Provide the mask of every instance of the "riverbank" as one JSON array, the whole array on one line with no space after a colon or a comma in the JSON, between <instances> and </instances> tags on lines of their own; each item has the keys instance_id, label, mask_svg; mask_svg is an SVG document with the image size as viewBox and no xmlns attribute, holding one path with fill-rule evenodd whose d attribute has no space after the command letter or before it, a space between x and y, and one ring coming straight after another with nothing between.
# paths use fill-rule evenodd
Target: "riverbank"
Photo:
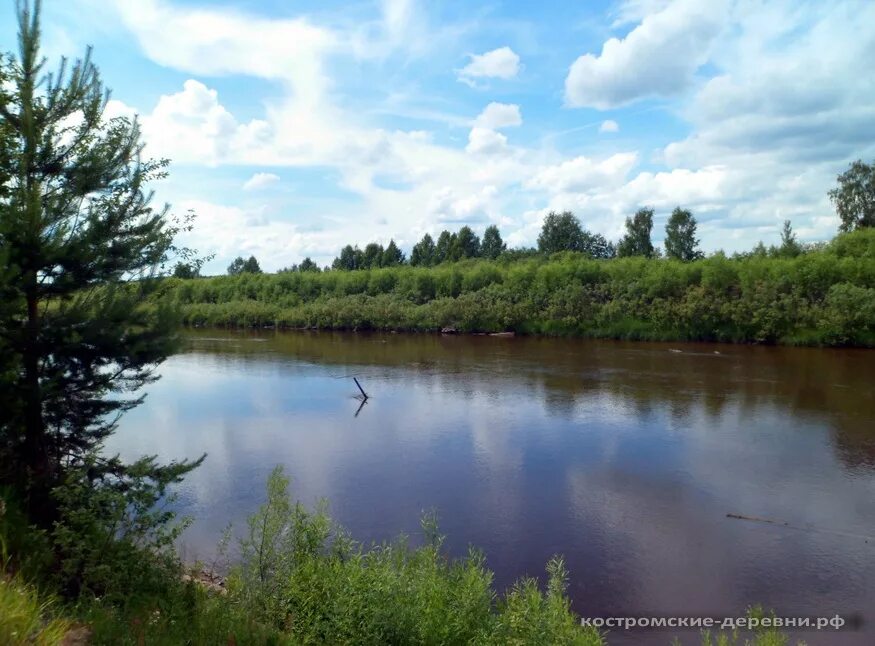
<instances>
[{"instance_id":1,"label":"riverbank","mask_svg":"<svg viewBox=\"0 0 875 646\"><path fill-rule=\"evenodd\" d=\"M412 548L406 538L367 547L355 542L319 508L310 511L288 497L288 479L276 468L269 479L267 500L248 523L249 530L240 539L238 557L224 586L187 574L178 557L140 545L127 550L127 567L103 572L99 589L89 587L98 581L87 577L78 598L64 599L51 589L56 582L49 573L30 584L21 573L0 572L0 642L7 645L80 646L91 644L363 644L563 644L581 646L607 646L607 636L584 622L571 610L566 590L569 575L561 556L547 562L545 586L533 578L523 578L503 594L496 591L483 554L472 548L466 558L451 559L442 551L444 537L438 533L435 516L426 514L422 520L424 545ZM759 624L747 644L754 646L783 646L788 641L777 629ZM6 546L17 547L9 526L0 525L5 571L10 566ZM126 540L121 536L103 545L114 553ZM18 538L39 536L38 532L18 526ZM738 635L721 635L717 643L738 644ZM760 619L765 613L755 607L747 615ZM714 643L706 632L700 643Z\"/></svg>"},{"instance_id":2,"label":"riverbank","mask_svg":"<svg viewBox=\"0 0 875 646\"><path fill-rule=\"evenodd\" d=\"M450 329L464 333L502 333L666 341L709 341L741 343L875 347L875 231L863 230L839 236L824 247L788 259L754 254L731 258L720 254L689 263L665 259L625 258L595 260L577 252L514 260L469 260L427 268L404 266L371 270L250 274L191 279L167 279L158 294L179 307L186 325L203 326L432 332Z\"/></svg>"}]
</instances>

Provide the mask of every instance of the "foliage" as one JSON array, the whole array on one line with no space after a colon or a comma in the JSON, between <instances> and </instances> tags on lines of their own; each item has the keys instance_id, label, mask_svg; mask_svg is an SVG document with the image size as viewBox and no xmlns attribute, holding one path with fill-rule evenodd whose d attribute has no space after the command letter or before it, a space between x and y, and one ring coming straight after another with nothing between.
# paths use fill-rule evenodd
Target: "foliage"
<instances>
[{"instance_id":1,"label":"foliage","mask_svg":"<svg viewBox=\"0 0 875 646\"><path fill-rule=\"evenodd\" d=\"M480 251L480 239L469 226L463 226L455 236L449 250L449 259L456 260L479 257Z\"/></svg>"},{"instance_id":2,"label":"foliage","mask_svg":"<svg viewBox=\"0 0 875 646\"><path fill-rule=\"evenodd\" d=\"M584 241L584 232L579 220L569 211L557 213L551 211L545 218L537 242L539 251L546 254L550 254L565 251L583 251Z\"/></svg>"},{"instance_id":3,"label":"foliage","mask_svg":"<svg viewBox=\"0 0 875 646\"><path fill-rule=\"evenodd\" d=\"M481 245L480 254L484 258L494 260L500 256L506 249L506 245L503 241L498 228L496 225L491 225L485 229Z\"/></svg>"},{"instance_id":4,"label":"foliage","mask_svg":"<svg viewBox=\"0 0 875 646\"><path fill-rule=\"evenodd\" d=\"M794 257L798 255L802 252L802 248L798 241L795 233L792 228L790 220L785 220L782 227L781 236L781 244L777 251L777 254L786 257Z\"/></svg>"},{"instance_id":5,"label":"foliage","mask_svg":"<svg viewBox=\"0 0 875 646\"><path fill-rule=\"evenodd\" d=\"M430 235L427 232L420 241L415 244L411 252L410 261L411 266L430 266L434 263L435 247L435 243Z\"/></svg>"},{"instance_id":6,"label":"foliage","mask_svg":"<svg viewBox=\"0 0 875 646\"><path fill-rule=\"evenodd\" d=\"M168 550L164 559L156 559L157 552L135 547L123 531L118 540L130 550L121 562L114 559L123 552L109 539L110 564L95 580L113 581L108 594L95 597L96 588L90 584L74 601L63 604L25 584L20 576L0 579L0 637L3 643L58 644L69 630L90 636L88 644L299 644L303 643L364 644L573 644L598 646L607 642L593 628L581 626L566 594L568 575L562 558L554 557L546 564L546 587L533 578L521 579L502 595L496 593L484 556L472 548L463 559L446 555L434 512L423 515L420 547L404 536L394 541L366 546L354 541L329 518L324 502L311 511L288 497L288 480L279 467L268 478L266 502L249 519L223 590L199 585L197 576L182 577L182 567ZM753 643L770 646L786 643L776 631L759 631ZM737 635L704 636L703 644L736 644ZM223 543L226 557L230 529ZM7 536L0 530L0 544Z\"/></svg>"},{"instance_id":7,"label":"foliage","mask_svg":"<svg viewBox=\"0 0 875 646\"><path fill-rule=\"evenodd\" d=\"M672 213L666 225L666 235L664 243L666 248L666 256L684 262L689 262L704 256L697 248L700 241L695 237L697 226L697 222L690 211L676 207Z\"/></svg>"},{"instance_id":8,"label":"foliage","mask_svg":"<svg viewBox=\"0 0 875 646\"><path fill-rule=\"evenodd\" d=\"M71 626L71 622L51 616L55 604L51 601L44 601L33 586L28 585L16 577L6 577L0 574L0 643L9 646L23 646L27 645L52 646L60 645Z\"/></svg>"},{"instance_id":9,"label":"foliage","mask_svg":"<svg viewBox=\"0 0 875 646\"><path fill-rule=\"evenodd\" d=\"M626 218L626 233L620 241L617 247L617 255L621 257L637 256L652 257L655 253L651 238L651 233L653 225L653 216L654 212L652 208L643 208L638 210L632 218Z\"/></svg>"},{"instance_id":10,"label":"foliage","mask_svg":"<svg viewBox=\"0 0 875 646\"><path fill-rule=\"evenodd\" d=\"M362 253L360 249L351 245L346 245L341 251L339 257L335 258L332 264L332 269L349 270L353 270L362 268Z\"/></svg>"},{"instance_id":11,"label":"foliage","mask_svg":"<svg viewBox=\"0 0 875 646\"><path fill-rule=\"evenodd\" d=\"M171 307L145 303L160 285L157 275L177 251L172 238L190 223L190 215L175 225L166 210L151 207L147 183L164 175L165 161L142 160L139 128L135 120L104 118L107 96L89 54L69 68L64 61L56 74L43 76L38 8L25 1L19 6L20 56L7 62L8 90L0 98L0 114L5 132L3 158L8 161L8 191L0 204L0 255L5 256L0 285L0 332L4 357L0 373L4 404L0 413L0 482L14 485L32 519L47 529L57 518L57 506L50 493L72 472L89 465L93 481L108 477L125 481L132 467L117 460L91 461L115 427L118 417L141 400L124 396L154 379L152 369L174 350L178 317ZM153 465L156 478L164 478L161 466Z\"/></svg>"},{"instance_id":12,"label":"foliage","mask_svg":"<svg viewBox=\"0 0 875 646\"><path fill-rule=\"evenodd\" d=\"M380 266L387 267L396 266L405 263L405 257L392 238L384 251L381 264Z\"/></svg>"},{"instance_id":13,"label":"foliage","mask_svg":"<svg viewBox=\"0 0 875 646\"><path fill-rule=\"evenodd\" d=\"M227 270L228 275L237 275L245 273L256 274L263 273L255 256L251 256L245 260L242 257L238 256L229 266Z\"/></svg>"},{"instance_id":14,"label":"foliage","mask_svg":"<svg viewBox=\"0 0 875 646\"><path fill-rule=\"evenodd\" d=\"M875 227L875 162L867 164L861 160L857 160L843 173L837 177L838 186L829 192L829 196L835 207L841 221L840 231L846 232L858 229Z\"/></svg>"},{"instance_id":15,"label":"foliage","mask_svg":"<svg viewBox=\"0 0 875 646\"><path fill-rule=\"evenodd\" d=\"M597 260L573 251L551 256L502 254L496 262L479 259L428 267L402 266L362 271L205 278L194 281L168 280L162 296L180 307L188 324L231 326L273 326L295 328L435 331L448 326L471 332L514 331L524 333L641 339L709 340L735 342L875 345L875 317L870 316L871 290L875 282L875 236L870 229L841 235L824 248L805 250L796 257L752 254L730 258L720 254L686 263L668 259L634 257Z\"/></svg>"},{"instance_id":16,"label":"foliage","mask_svg":"<svg viewBox=\"0 0 875 646\"><path fill-rule=\"evenodd\" d=\"M301 643L414 644L472 643L477 644L550 643L555 644L603 644L596 630L581 627L565 595L566 572L561 559L553 559L548 566L548 582L546 594L532 578L518 583L504 599L497 596L492 587L492 573L486 568L483 556L473 550L463 559L451 559L442 552L443 537L439 535L434 515L423 517L424 545L413 549L406 538L368 547L354 542L328 518L324 505L311 512L288 498L288 481L278 467L268 480L268 500L248 521L249 531L241 541L240 564L234 568L228 584L230 603L264 624L286 631Z\"/></svg>"},{"instance_id":17,"label":"foliage","mask_svg":"<svg viewBox=\"0 0 875 646\"><path fill-rule=\"evenodd\" d=\"M383 259L385 251L382 245L375 243L371 243L365 246L362 256L360 268L378 268L382 266Z\"/></svg>"}]
</instances>

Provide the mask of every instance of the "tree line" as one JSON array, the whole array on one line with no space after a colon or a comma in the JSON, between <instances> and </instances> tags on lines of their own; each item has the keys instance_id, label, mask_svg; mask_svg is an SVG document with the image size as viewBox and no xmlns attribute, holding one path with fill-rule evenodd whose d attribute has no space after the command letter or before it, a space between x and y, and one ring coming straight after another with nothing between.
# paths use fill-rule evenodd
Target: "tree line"
<instances>
[{"instance_id":1,"label":"tree line","mask_svg":"<svg viewBox=\"0 0 875 646\"><path fill-rule=\"evenodd\" d=\"M684 262L691 262L704 257L697 234L698 223L691 211L678 206L672 211L665 225L664 251L652 243L654 208L642 207L625 220L625 234L614 244L601 234L588 231L571 211L551 212L545 217L535 248L508 249L497 226L491 225L485 229L482 239L468 226L463 226L456 232L442 231L436 242L428 232L413 246L409 260L392 239L385 248L377 242L368 243L362 251L358 246L346 245L332 263L330 269L347 271L407 265L428 267L473 258L497 259L502 256L514 258L563 252L578 252L595 259L642 256L647 258L664 257ZM859 159L837 178L837 186L828 193L840 219L840 233L875 226L875 162L868 164ZM761 241L749 254L794 257L807 248L799 242L789 219L782 225L780 246L767 248ZM238 256L228 268L228 275L262 272L256 259L253 255L247 261ZM281 271L321 271L317 263L307 256L299 265L294 265ZM191 270L178 266L176 274L180 278L191 277Z\"/></svg>"}]
</instances>

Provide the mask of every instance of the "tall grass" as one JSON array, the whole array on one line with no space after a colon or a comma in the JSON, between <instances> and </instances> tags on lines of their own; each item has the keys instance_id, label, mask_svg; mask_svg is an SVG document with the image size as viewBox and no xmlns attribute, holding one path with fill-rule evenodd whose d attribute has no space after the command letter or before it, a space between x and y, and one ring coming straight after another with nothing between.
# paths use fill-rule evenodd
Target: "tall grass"
<instances>
[{"instance_id":1,"label":"tall grass","mask_svg":"<svg viewBox=\"0 0 875 646\"><path fill-rule=\"evenodd\" d=\"M560 556L548 561L544 585L532 578L521 579L504 594L497 593L482 554L472 549L464 559L450 558L443 550L443 540L433 515L423 516L421 545L415 548L407 537L371 546L357 543L329 518L324 504L310 510L289 497L289 481L278 467L269 477L265 503L251 516L234 552L223 542L231 566L224 590L210 589L184 577L181 563L174 571L161 562L155 575L166 577L163 586L143 589L130 585L129 570L143 568L143 563L116 566L117 589L128 586L125 598L114 595L98 597L83 593L62 603L54 601L23 582L21 574L0 577L0 644L175 645L397 644L556 645L603 646L608 640L593 627L581 625L566 594L568 573ZM785 646L789 640L775 630L760 630L755 635L703 634L703 645ZM150 552L144 551L130 557L150 563ZM63 641L75 633L87 637L82 641Z\"/></svg>"},{"instance_id":2,"label":"tall grass","mask_svg":"<svg viewBox=\"0 0 875 646\"><path fill-rule=\"evenodd\" d=\"M157 297L180 306L185 322L191 325L325 329L435 331L449 326L463 332L514 331L518 333L638 339L875 346L875 229L841 235L825 247L790 258L755 255L729 258L720 254L689 263L665 259L626 258L597 261L577 253L512 260L470 260L427 268L405 266L361 271L290 272L273 275L240 275L188 280L167 279Z\"/></svg>"}]
</instances>

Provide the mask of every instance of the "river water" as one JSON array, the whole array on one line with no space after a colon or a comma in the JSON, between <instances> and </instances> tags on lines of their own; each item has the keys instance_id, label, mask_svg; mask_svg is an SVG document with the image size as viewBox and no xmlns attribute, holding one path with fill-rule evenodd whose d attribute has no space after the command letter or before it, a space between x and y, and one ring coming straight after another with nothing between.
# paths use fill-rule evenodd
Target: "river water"
<instances>
[{"instance_id":1,"label":"river water","mask_svg":"<svg viewBox=\"0 0 875 646\"><path fill-rule=\"evenodd\" d=\"M563 554L571 573L569 591L575 610L585 616L739 616L750 604L761 603L783 616L855 616L864 622L855 630L798 633L810 644L875 644L875 351L457 336L318 333L238 333L200 330L187 333L185 350L160 366L161 380L147 388L147 401L124 418L109 448L129 458L150 452L167 459L209 454L206 463L180 487L179 508L196 519L181 541L186 558L211 558L224 526L233 521L239 528L263 500L265 478L276 464L284 465L296 497L307 503L327 497L332 515L359 540L385 540L403 533L417 535L422 510L436 509L449 551L462 555L470 543L484 549L500 590L522 575L540 575L551 554ZM669 643L673 634L695 644L695 633L618 631L609 634L610 644ZM360 411L354 375L371 396ZM767 519L775 523L734 519L728 513Z\"/></svg>"}]
</instances>

